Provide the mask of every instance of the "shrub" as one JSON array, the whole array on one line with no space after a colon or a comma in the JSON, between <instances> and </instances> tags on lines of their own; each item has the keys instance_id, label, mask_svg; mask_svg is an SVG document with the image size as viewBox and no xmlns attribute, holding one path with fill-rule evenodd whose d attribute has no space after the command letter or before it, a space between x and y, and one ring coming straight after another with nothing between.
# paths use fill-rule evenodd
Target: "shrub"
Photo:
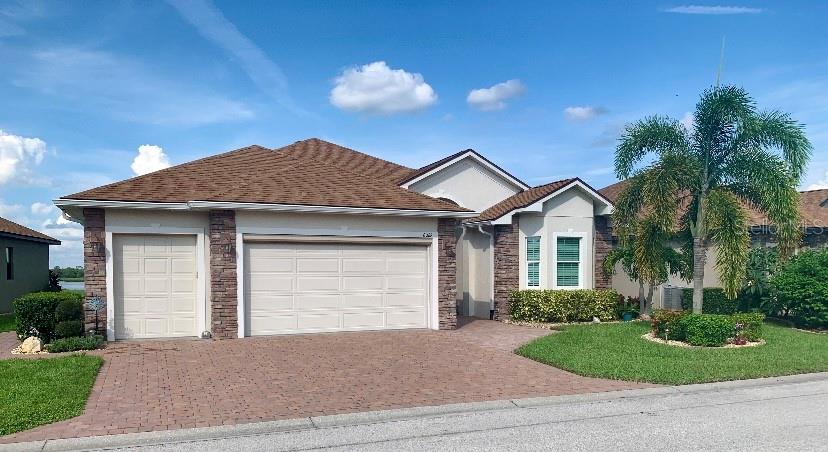
<instances>
[{"instance_id":1,"label":"shrub","mask_svg":"<svg viewBox=\"0 0 828 452\"><path fill-rule=\"evenodd\" d=\"M731 316L731 321L734 327L738 324L743 325L739 335L749 341L759 341L762 337L762 331L763 323L765 319L765 315L761 313L738 313Z\"/></svg>"},{"instance_id":2,"label":"shrub","mask_svg":"<svg viewBox=\"0 0 828 452\"><path fill-rule=\"evenodd\" d=\"M83 300L81 296L72 296L64 299L60 300L55 310L55 318L56 322L76 320L83 320L84 315L83 306Z\"/></svg>"},{"instance_id":3,"label":"shrub","mask_svg":"<svg viewBox=\"0 0 828 452\"><path fill-rule=\"evenodd\" d=\"M771 295L762 307L768 315L789 317L796 325L807 328L828 328L828 251L805 251L793 257L780 267L770 279Z\"/></svg>"},{"instance_id":4,"label":"shrub","mask_svg":"<svg viewBox=\"0 0 828 452\"><path fill-rule=\"evenodd\" d=\"M524 290L513 292L510 298L510 310L512 318L516 320L542 322L558 322L591 321L595 316L604 322L616 319L616 310L619 294L613 290Z\"/></svg>"},{"instance_id":5,"label":"shrub","mask_svg":"<svg viewBox=\"0 0 828 452\"><path fill-rule=\"evenodd\" d=\"M65 320L57 323L55 328L54 335L55 338L65 338L83 336L84 334L84 325L83 321L79 320Z\"/></svg>"},{"instance_id":6,"label":"shrub","mask_svg":"<svg viewBox=\"0 0 828 452\"><path fill-rule=\"evenodd\" d=\"M738 298L734 299L729 299L721 288L703 288L703 300L702 313L707 314L732 314L738 312L740 305L740 301ZM693 288L684 288L681 297L682 309L688 310L692 310L692 304Z\"/></svg>"},{"instance_id":7,"label":"shrub","mask_svg":"<svg viewBox=\"0 0 828 452\"><path fill-rule=\"evenodd\" d=\"M685 326L683 320L689 313L686 311L678 311L656 310L652 313L651 321L652 331L655 336L659 338L665 338L672 340L684 341L686 338Z\"/></svg>"},{"instance_id":8,"label":"shrub","mask_svg":"<svg viewBox=\"0 0 828 452\"><path fill-rule=\"evenodd\" d=\"M55 315L58 305L65 300L74 300L82 303L83 295L75 292L62 291L64 292L36 292L24 295L14 300L13 304L16 317L16 331L20 340L33 335L48 343L53 339L56 325Z\"/></svg>"},{"instance_id":9,"label":"shrub","mask_svg":"<svg viewBox=\"0 0 828 452\"><path fill-rule=\"evenodd\" d=\"M698 346L721 346L726 344L727 340L734 335L734 323L731 316L712 314L687 314L683 319L687 343Z\"/></svg>"},{"instance_id":10,"label":"shrub","mask_svg":"<svg viewBox=\"0 0 828 452\"><path fill-rule=\"evenodd\" d=\"M102 336L96 336L76 337L71 337L60 339L58 339L47 345L47 350L51 353L69 352L83 350L94 350L102 347L104 340Z\"/></svg>"}]
</instances>

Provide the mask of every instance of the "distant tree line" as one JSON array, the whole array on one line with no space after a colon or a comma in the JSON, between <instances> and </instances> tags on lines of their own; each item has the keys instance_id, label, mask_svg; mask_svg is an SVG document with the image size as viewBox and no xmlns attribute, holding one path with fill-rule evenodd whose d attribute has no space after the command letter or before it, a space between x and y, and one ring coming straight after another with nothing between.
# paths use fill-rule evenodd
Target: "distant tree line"
<instances>
[{"instance_id":1,"label":"distant tree line","mask_svg":"<svg viewBox=\"0 0 828 452\"><path fill-rule=\"evenodd\" d=\"M52 270L53 273L56 274L59 279L64 280L69 280L73 279L78 280L83 280L84 276L84 269L82 266L70 267L63 267L55 266Z\"/></svg>"}]
</instances>

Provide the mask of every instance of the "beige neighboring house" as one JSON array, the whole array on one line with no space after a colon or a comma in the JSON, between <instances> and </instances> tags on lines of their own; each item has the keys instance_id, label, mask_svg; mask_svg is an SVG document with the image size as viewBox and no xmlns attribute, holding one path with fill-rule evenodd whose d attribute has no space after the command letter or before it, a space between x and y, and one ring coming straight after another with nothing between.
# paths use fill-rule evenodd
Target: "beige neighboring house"
<instances>
[{"instance_id":1,"label":"beige neighboring house","mask_svg":"<svg viewBox=\"0 0 828 452\"><path fill-rule=\"evenodd\" d=\"M802 218L802 231L803 235L800 249L828 247L828 189L800 191L800 214ZM764 216L754 211L749 211L751 241L753 246L772 247L776 246L776 239L774 227ZM612 287L625 296L638 296L639 285L637 281L633 281L621 268L619 263L612 278ZM673 287L688 288L692 287L692 282L685 281L676 276L671 276L666 283L657 287L653 293L653 308L664 308L664 287ZM705 268L704 287L720 287L719 275L715 268L715 247L711 247L708 251ZM605 187L600 190L603 195L615 202L626 184L624 180ZM649 288L645 284L645 291Z\"/></svg>"},{"instance_id":2,"label":"beige neighboring house","mask_svg":"<svg viewBox=\"0 0 828 452\"><path fill-rule=\"evenodd\" d=\"M0 218L0 313L7 313L12 311L12 301L19 296L31 292L41 290L49 284L49 245L59 245L61 242L53 238L16 223Z\"/></svg>"},{"instance_id":3,"label":"beige neighboring house","mask_svg":"<svg viewBox=\"0 0 828 452\"><path fill-rule=\"evenodd\" d=\"M458 314L502 318L508 314L508 293L519 288L580 288L609 287L609 280L597 271L611 243L607 225L612 203L577 177L532 188L473 150L464 150L416 170L318 139L307 139L278 149L250 146L60 198L55 202L68 217L84 225L84 253L87 297L97 296L105 301L101 325L109 340L138 338L211 336L221 338L284 334L416 328L455 329ZM87 314L88 327L95 315Z\"/></svg>"}]
</instances>

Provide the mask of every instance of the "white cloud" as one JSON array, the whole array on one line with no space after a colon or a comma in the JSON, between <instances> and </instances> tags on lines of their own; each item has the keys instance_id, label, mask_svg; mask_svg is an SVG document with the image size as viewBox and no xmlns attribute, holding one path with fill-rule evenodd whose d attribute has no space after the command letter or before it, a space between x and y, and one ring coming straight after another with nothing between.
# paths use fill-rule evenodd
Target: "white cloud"
<instances>
[{"instance_id":1,"label":"white cloud","mask_svg":"<svg viewBox=\"0 0 828 452\"><path fill-rule=\"evenodd\" d=\"M335 79L335 85L330 94L330 100L331 104L343 110L379 114L391 114L421 110L430 106L436 102L437 96L431 86L425 82L423 76L418 73L410 73L400 69L391 69L383 60L360 66L346 69Z\"/></svg>"},{"instance_id":2,"label":"white cloud","mask_svg":"<svg viewBox=\"0 0 828 452\"><path fill-rule=\"evenodd\" d=\"M29 138L10 134L0 130L0 185L14 181L26 183L31 182L31 166L40 164L46 153L46 143L42 140L38 138Z\"/></svg>"},{"instance_id":3,"label":"white cloud","mask_svg":"<svg viewBox=\"0 0 828 452\"><path fill-rule=\"evenodd\" d=\"M688 131L692 131L695 127L695 123L693 114L690 112L686 112L679 121Z\"/></svg>"},{"instance_id":4,"label":"white cloud","mask_svg":"<svg viewBox=\"0 0 828 452\"><path fill-rule=\"evenodd\" d=\"M606 108L598 106L572 106L564 109L564 114L567 120L574 121L587 121L608 112Z\"/></svg>"},{"instance_id":5,"label":"white cloud","mask_svg":"<svg viewBox=\"0 0 828 452\"><path fill-rule=\"evenodd\" d=\"M48 215L58 210L56 206L50 204L35 202L30 207L32 214L37 215L44 215L42 216Z\"/></svg>"},{"instance_id":6,"label":"white cloud","mask_svg":"<svg viewBox=\"0 0 828 452\"><path fill-rule=\"evenodd\" d=\"M141 145L138 149L138 153L130 166L134 174L139 176L166 168L171 166L169 159L161 147L153 145Z\"/></svg>"},{"instance_id":7,"label":"white cloud","mask_svg":"<svg viewBox=\"0 0 828 452\"><path fill-rule=\"evenodd\" d=\"M467 97L467 102L472 106L483 111L490 111L503 109L506 105L505 101L521 95L526 92L526 87L517 79L512 79L504 82L496 84L492 87L472 90Z\"/></svg>"},{"instance_id":8,"label":"white cloud","mask_svg":"<svg viewBox=\"0 0 828 452\"><path fill-rule=\"evenodd\" d=\"M736 6L723 6L719 5L713 6L689 5L683 5L665 9L664 11L670 13L705 15L723 15L746 14L757 14L763 12L763 9L759 8Z\"/></svg>"},{"instance_id":9,"label":"white cloud","mask_svg":"<svg viewBox=\"0 0 828 452\"><path fill-rule=\"evenodd\" d=\"M101 51L70 47L62 47L36 52L16 66L17 72L12 79L12 83L19 87L34 89L48 96L52 99L65 101L70 108L85 112L98 110L118 119L166 126L171 125L196 126L232 121L248 120L255 116L248 106L235 99L218 94L218 90L185 81L174 81L160 75L160 68L149 66L131 58Z\"/></svg>"},{"instance_id":10,"label":"white cloud","mask_svg":"<svg viewBox=\"0 0 828 452\"><path fill-rule=\"evenodd\" d=\"M7 204L0 198L0 217L13 221L13 219L19 215L23 212L23 206L16 204Z\"/></svg>"},{"instance_id":11,"label":"white cloud","mask_svg":"<svg viewBox=\"0 0 828 452\"><path fill-rule=\"evenodd\" d=\"M246 36L231 22L227 19L217 7L207 0L167 0L184 19L196 28L203 37L217 45L227 52L238 62L242 69L258 88L282 105L295 113L306 114L296 106L289 95L287 79L279 66L270 59L265 52Z\"/></svg>"}]
</instances>

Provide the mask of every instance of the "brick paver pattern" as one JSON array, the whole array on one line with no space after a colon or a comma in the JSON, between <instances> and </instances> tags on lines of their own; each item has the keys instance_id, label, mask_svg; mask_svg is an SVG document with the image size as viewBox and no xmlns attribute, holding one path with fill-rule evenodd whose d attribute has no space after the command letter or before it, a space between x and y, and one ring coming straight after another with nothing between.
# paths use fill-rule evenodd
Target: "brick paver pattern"
<instances>
[{"instance_id":1,"label":"brick paver pattern","mask_svg":"<svg viewBox=\"0 0 828 452\"><path fill-rule=\"evenodd\" d=\"M649 385L582 377L511 354L515 346L550 332L482 320L464 321L456 331L411 330L262 337L218 341L188 340L116 342L100 353L106 358L82 416L0 438L0 443L221 425L363 411L503 399L561 395L638 388Z\"/></svg>"}]
</instances>

